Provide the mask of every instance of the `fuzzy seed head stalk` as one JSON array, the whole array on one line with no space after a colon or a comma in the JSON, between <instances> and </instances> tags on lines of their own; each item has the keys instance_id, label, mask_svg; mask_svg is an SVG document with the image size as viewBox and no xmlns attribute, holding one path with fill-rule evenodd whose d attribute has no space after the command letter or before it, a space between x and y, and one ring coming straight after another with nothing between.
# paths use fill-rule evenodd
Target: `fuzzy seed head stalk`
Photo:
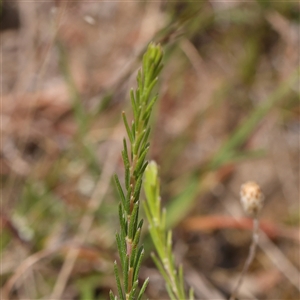
<instances>
[{"instance_id":1,"label":"fuzzy seed head stalk","mask_svg":"<svg viewBox=\"0 0 300 300\"><path fill-rule=\"evenodd\" d=\"M242 284L244 278L250 266L254 259L256 252L258 242L259 238L259 227L258 214L261 210L263 206L264 202L264 196L258 184L252 181L244 183L241 187L240 194L242 206L246 214L252 217L253 221L252 242L250 246L248 256L243 267L236 285L231 295L229 300L235 300L238 293L238 291Z\"/></svg>"},{"instance_id":2,"label":"fuzzy seed head stalk","mask_svg":"<svg viewBox=\"0 0 300 300\"><path fill-rule=\"evenodd\" d=\"M240 198L242 206L246 214L247 214L252 217L256 216L261 210L263 206L264 202L264 196L258 184L252 181L251 181L244 183L241 187L240 194Z\"/></svg>"}]
</instances>

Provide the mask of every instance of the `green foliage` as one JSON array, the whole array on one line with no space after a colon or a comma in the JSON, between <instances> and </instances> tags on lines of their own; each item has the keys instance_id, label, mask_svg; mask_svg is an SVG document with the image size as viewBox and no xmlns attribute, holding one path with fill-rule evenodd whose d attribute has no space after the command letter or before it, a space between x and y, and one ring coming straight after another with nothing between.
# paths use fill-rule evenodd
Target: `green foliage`
<instances>
[{"instance_id":1,"label":"green foliage","mask_svg":"<svg viewBox=\"0 0 300 300\"><path fill-rule=\"evenodd\" d=\"M117 283L118 293L120 299L141 299L148 283L148 278L144 283L138 294L138 275L144 253L143 246L139 246L140 233L143 225L143 220L139 220L140 194L144 172L147 166L146 156L149 149L149 145L148 141L150 130L149 121L151 114L152 108L157 99L157 95L151 98L151 93L157 81L157 77L163 67L161 63L163 55L162 51L159 45L150 44L143 58L143 65L137 76L137 89L130 92L131 103L133 111L134 119L130 126L124 111L122 115L129 141L129 148L126 139L123 140L123 149L122 154L125 170L125 193L116 174L115 181L120 196L119 216L121 231L116 235L116 239L120 258L123 277L123 282L120 277L118 267L115 261L114 270ZM110 293L110 299L118 299L111 291Z\"/></svg>"},{"instance_id":2,"label":"green foliage","mask_svg":"<svg viewBox=\"0 0 300 300\"><path fill-rule=\"evenodd\" d=\"M149 225L150 234L158 255L158 258L153 252L151 255L153 260L166 282L166 287L169 295L172 300L187 299L194 299L192 288L189 292L189 296L186 296L184 287L183 272L182 265L177 270L176 268L172 251L172 232L166 230L166 210L161 210L161 202L157 166L155 162L150 162L145 171L145 182L144 187L147 200L144 204L146 214Z\"/></svg>"}]
</instances>

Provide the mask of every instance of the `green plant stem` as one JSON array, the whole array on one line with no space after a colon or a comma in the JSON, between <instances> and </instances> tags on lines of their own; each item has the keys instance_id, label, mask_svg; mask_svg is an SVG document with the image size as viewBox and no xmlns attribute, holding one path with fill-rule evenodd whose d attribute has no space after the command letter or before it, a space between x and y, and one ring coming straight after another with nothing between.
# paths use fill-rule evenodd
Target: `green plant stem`
<instances>
[{"instance_id":1,"label":"green plant stem","mask_svg":"<svg viewBox=\"0 0 300 300\"><path fill-rule=\"evenodd\" d=\"M166 230L166 210L161 210L161 204L159 184L157 166L155 162L150 162L146 169L145 176L145 182L144 187L147 201L144 202L144 206L148 222L149 222L149 229L152 240L158 254L158 258L153 252L151 255L154 262L166 282L167 291L171 299L173 300L189 299L185 294L182 265L177 269L175 265L174 257L172 251L172 232ZM192 288L189 293L191 300L194 298Z\"/></svg>"},{"instance_id":2,"label":"green plant stem","mask_svg":"<svg viewBox=\"0 0 300 300\"><path fill-rule=\"evenodd\" d=\"M137 294L138 282L138 275L144 253L143 246L139 246L140 233L143 225L143 220L139 220L140 194L144 172L147 165L146 156L149 149L149 145L148 141L150 129L149 120L153 106L157 99L157 96L151 97L151 93L157 81L157 77L162 67L162 51L159 45L150 44L143 58L143 68L138 72L137 79L137 89L130 92L131 102L134 117L131 126L128 122L125 112L121 113L127 133L128 141L124 138L122 155L125 169L125 194L117 176L115 176L116 185L120 196L119 215L121 231L116 237L121 263L123 278L123 284L122 286L117 266L115 266L115 273L117 284L119 297L124 300L135 299L141 299L148 283L148 279L144 283L139 294ZM114 298L114 294L110 293L110 299ZM126 146L129 142L129 147Z\"/></svg>"}]
</instances>

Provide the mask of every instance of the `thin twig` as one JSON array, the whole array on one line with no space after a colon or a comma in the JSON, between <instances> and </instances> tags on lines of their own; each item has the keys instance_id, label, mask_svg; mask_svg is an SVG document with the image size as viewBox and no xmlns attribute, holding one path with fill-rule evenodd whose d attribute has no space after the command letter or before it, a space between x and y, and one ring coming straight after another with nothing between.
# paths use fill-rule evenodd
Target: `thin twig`
<instances>
[{"instance_id":1,"label":"thin twig","mask_svg":"<svg viewBox=\"0 0 300 300\"><path fill-rule=\"evenodd\" d=\"M254 217L253 220L253 229L252 242L250 247L248 256L241 273L238 281L230 297L230 300L234 300L239 289L242 284L244 277L248 270L255 256L258 242L258 237L259 237L258 233L259 229L259 222L257 217Z\"/></svg>"}]
</instances>

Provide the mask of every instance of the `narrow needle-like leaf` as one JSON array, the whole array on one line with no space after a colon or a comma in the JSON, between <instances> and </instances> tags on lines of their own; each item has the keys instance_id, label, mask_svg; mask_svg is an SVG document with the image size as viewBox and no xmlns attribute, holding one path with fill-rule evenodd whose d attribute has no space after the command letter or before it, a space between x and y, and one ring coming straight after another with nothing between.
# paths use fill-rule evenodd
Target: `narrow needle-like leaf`
<instances>
[{"instance_id":1,"label":"narrow needle-like leaf","mask_svg":"<svg viewBox=\"0 0 300 300\"><path fill-rule=\"evenodd\" d=\"M143 284L143 285L138 296L137 300L141 300L142 296L144 293L146 289L149 282L149 277L148 277Z\"/></svg>"},{"instance_id":2,"label":"narrow needle-like leaf","mask_svg":"<svg viewBox=\"0 0 300 300\"><path fill-rule=\"evenodd\" d=\"M121 285L118 269L116 261L114 263L114 270L115 276L117 283L117 285L119 296L122 300L124 300L124 297Z\"/></svg>"},{"instance_id":3,"label":"narrow needle-like leaf","mask_svg":"<svg viewBox=\"0 0 300 300\"><path fill-rule=\"evenodd\" d=\"M119 218L121 230L116 236L117 245L121 263L123 279L123 287L122 287L117 266L115 262L114 269L120 300L128 300L141 299L145 291L149 278L145 281L137 297L138 281L138 277L144 251L142 246L138 246L140 238L143 220L139 220L140 192L143 180L143 176L148 163L146 158L149 148L149 144L148 140L150 132L149 119L156 97L151 98L151 93L157 81L156 77L160 68L162 57L163 55L160 46L151 43L143 57L142 68L138 71L137 80L137 89L130 91L130 98L133 114L133 120L129 123L124 111L122 114L123 121L125 126L128 138L123 138L123 146L122 155L125 171L125 189L123 190L122 186L117 176L114 177L121 201L119 208ZM118 298L110 292L110 300L115 300Z\"/></svg>"},{"instance_id":4,"label":"narrow needle-like leaf","mask_svg":"<svg viewBox=\"0 0 300 300\"><path fill-rule=\"evenodd\" d=\"M128 123L125 113L124 111L122 114L122 115L125 127L129 138L131 142L132 144L133 142L133 136L129 126Z\"/></svg>"}]
</instances>

